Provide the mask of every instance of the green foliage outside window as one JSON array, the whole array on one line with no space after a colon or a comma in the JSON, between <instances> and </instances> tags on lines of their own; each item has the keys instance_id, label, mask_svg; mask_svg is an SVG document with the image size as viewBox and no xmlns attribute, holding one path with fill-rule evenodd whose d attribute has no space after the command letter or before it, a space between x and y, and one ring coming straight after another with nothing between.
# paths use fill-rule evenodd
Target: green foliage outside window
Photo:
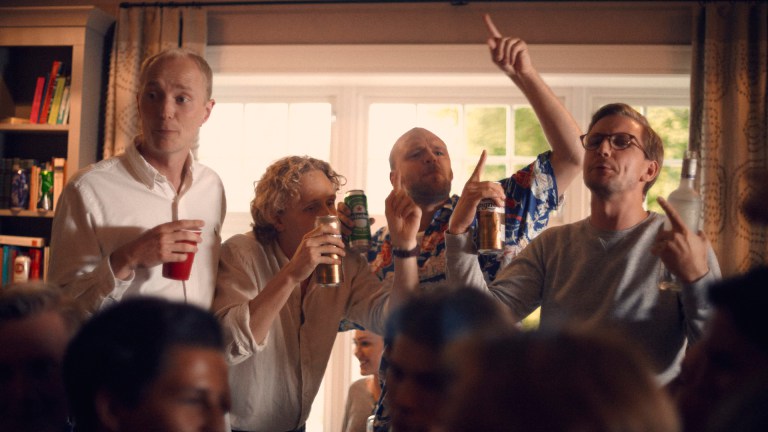
<instances>
[{"instance_id":1,"label":"green foliage outside window","mask_svg":"<svg viewBox=\"0 0 768 432\"><path fill-rule=\"evenodd\" d=\"M507 133L506 128L506 107L502 106L467 106L465 118L466 124L466 134L469 154L480 154L484 148L489 156L504 156L506 152L506 137Z\"/></svg>"},{"instance_id":2,"label":"green foliage outside window","mask_svg":"<svg viewBox=\"0 0 768 432\"><path fill-rule=\"evenodd\" d=\"M549 146L539 122L532 108L527 106L515 108L515 124L514 128L515 136L515 154L519 156L528 156L535 157L539 154L549 150Z\"/></svg>"}]
</instances>

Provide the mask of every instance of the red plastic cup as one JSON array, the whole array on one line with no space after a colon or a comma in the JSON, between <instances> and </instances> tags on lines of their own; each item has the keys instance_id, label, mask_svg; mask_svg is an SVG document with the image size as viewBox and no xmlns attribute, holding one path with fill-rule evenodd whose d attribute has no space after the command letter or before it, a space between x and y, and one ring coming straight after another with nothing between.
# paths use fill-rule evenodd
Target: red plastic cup
<instances>
[{"instance_id":1,"label":"red plastic cup","mask_svg":"<svg viewBox=\"0 0 768 432\"><path fill-rule=\"evenodd\" d=\"M189 279L193 262L194 260L195 253L189 252L186 259L184 261L176 262L167 262L163 264L162 273L163 277L174 280L185 281ZM199 238L201 234L201 230L185 230L183 231L194 232ZM184 240L179 243L186 243L192 245L198 244L193 241Z\"/></svg>"}]
</instances>

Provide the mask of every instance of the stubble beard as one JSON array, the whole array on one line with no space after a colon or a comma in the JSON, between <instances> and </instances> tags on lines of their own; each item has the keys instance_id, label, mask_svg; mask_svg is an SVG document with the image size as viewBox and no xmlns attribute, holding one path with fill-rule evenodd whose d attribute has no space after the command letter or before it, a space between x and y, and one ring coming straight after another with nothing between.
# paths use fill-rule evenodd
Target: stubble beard
<instances>
[{"instance_id":1,"label":"stubble beard","mask_svg":"<svg viewBox=\"0 0 768 432\"><path fill-rule=\"evenodd\" d=\"M409 194L416 204L422 207L436 205L447 201L450 196L450 191L451 185L449 181L442 181L437 184L432 184L418 183L408 188L408 192Z\"/></svg>"}]
</instances>

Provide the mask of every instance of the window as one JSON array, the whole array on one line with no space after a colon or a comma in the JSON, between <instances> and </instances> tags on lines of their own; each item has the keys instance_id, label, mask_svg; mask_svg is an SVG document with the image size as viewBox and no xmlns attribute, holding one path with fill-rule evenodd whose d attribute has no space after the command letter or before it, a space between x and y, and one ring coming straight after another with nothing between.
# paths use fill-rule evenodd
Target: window
<instances>
[{"instance_id":1,"label":"window","mask_svg":"<svg viewBox=\"0 0 768 432\"><path fill-rule=\"evenodd\" d=\"M285 103L263 103L249 102L247 98L241 98L240 102L217 102L205 127L201 129L200 144L198 158L218 173L225 185L228 213L222 233L222 240L251 229L250 202L253 198L255 183L271 163L282 157L290 155L307 155L324 160L330 160L331 132L333 121L331 104L326 102Z\"/></svg>"},{"instance_id":2,"label":"window","mask_svg":"<svg viewBox=\"0 0 768 432\"><path fill-rule=\"evenodd\" d=\"M328 161L349 180L344 190L365 188L371 213L377 217L376 227L384 224L383 201L390 190L388 157L392 144L402 133L417 125L433 130L448 143L454 170L453 193L459 193L484 147L490 153L483 179L498 179L508 176L548 147L535 116L522 94L489 62L487 47L481 46L382 46L208 47L207 56L214 70L214 96L217 102L210 120L202 129L199 159L219 172L227 191L228 209L223 238L248 230L250 219L248 207L253 194L253 183L276 158L291 154L310 154ZM622 47L568 47L570 56L561 56L563 47L531 46L534 62L543 69L568 72L543 76L583 128L587 126L591 113L606 103L622 101L642 109L665 140L666 148L664 175L649 193L649 207L653 209L653 193L666 196L678 183L682 153L687 144L687 116L690 57L690 47L646 47L644 57ZM347 389L353 378L359 376L357 360L352 355L351 331L339 335L322 386L311 412L308 430L340 430ZM578 179L566 192L566 204L558 218L563 222L574 222L589 215L589 193ZM334 52L333 62L313 57Z\"/></svg>"}]
</instances>

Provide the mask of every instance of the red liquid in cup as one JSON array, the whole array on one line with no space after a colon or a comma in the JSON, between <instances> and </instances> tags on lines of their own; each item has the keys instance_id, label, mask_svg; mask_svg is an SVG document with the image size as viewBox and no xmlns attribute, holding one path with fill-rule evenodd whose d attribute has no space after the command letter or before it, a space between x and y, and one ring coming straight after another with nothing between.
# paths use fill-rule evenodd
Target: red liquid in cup
<instances>
[{"instance_id":1,"label":"red liquid in cup","mask_svg":"<svg viewBox=\"0 0 768 432\"><path fill-rule=\"evenodd\" d=\"M167 262L163 264L162 271L163 277L174 280L178 280L185 281L189 279L192 266L194 259L195 253L189 252L185 261L177 262ZM180 242L192 245L198 244L196 242L184 240ZM193 232L200 236L200 231L191 231Z\"/></svg>"}]
</instances>

